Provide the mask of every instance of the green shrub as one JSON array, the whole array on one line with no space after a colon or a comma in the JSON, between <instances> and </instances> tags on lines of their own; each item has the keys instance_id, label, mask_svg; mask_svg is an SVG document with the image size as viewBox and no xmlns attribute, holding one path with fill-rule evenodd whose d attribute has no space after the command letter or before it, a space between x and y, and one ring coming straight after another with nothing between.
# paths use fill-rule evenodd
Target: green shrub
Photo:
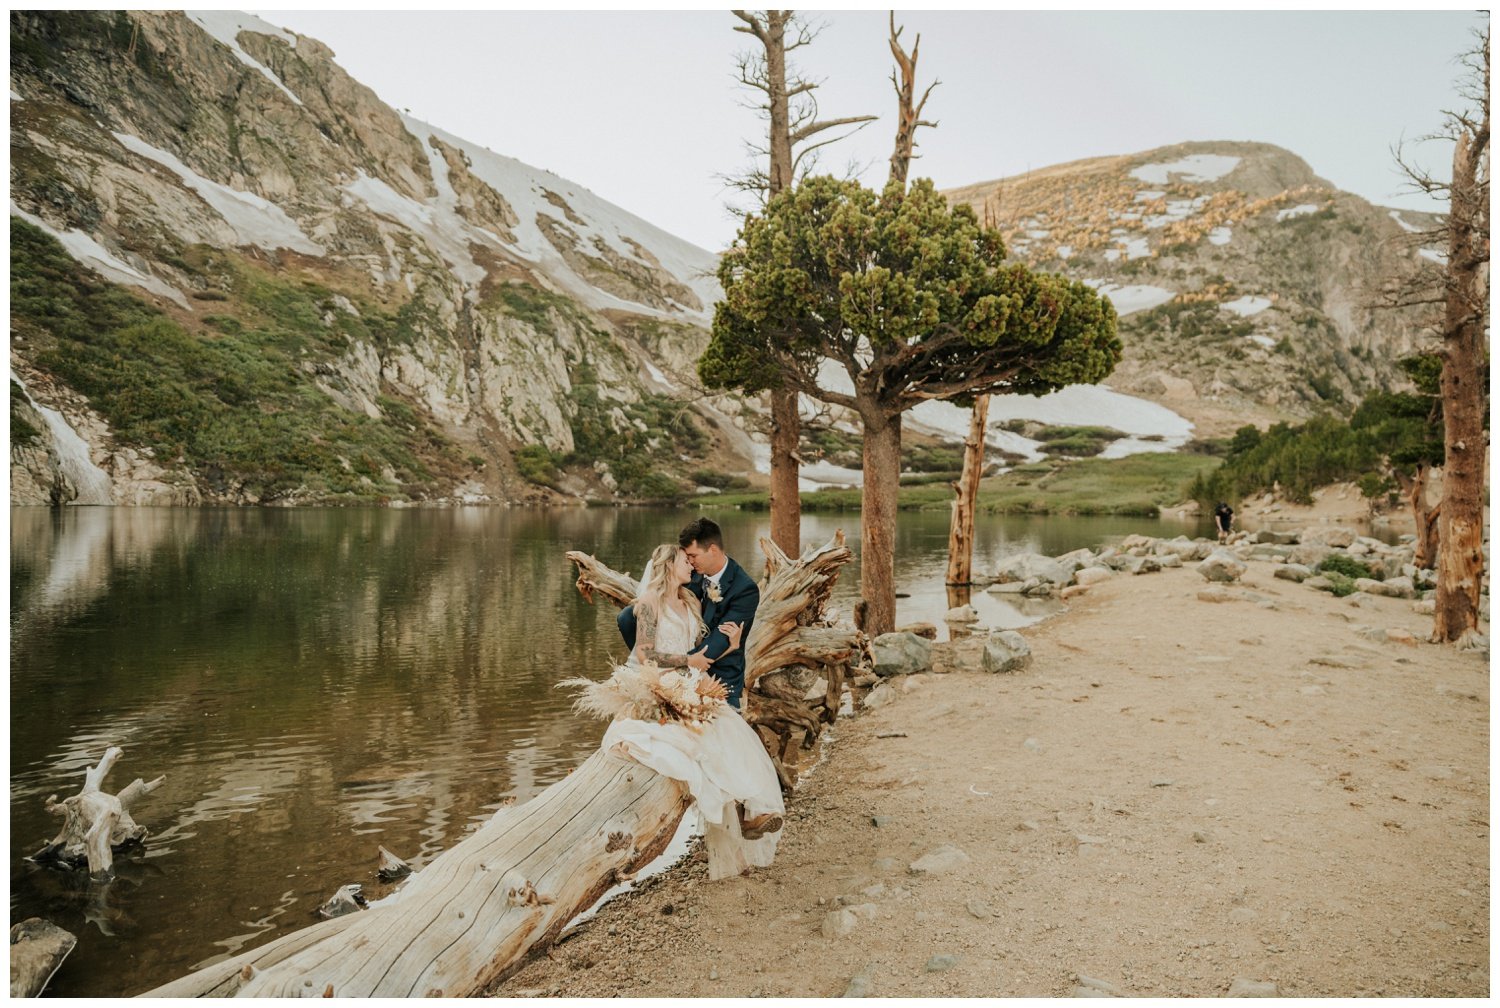
<instances>
[{"instance_id":1,"label":"green shrub","mask_svg":"<svg viewBox=\"0 0 1500 1008\"><path fill-rule=\"evenodd\" d=\"M515 453L514 458L519 474L531 483L555 488L558 475L557 461L553 453L543 445L526 445Z\"/></svg>"},{"instance_id":2,"label":"green shrub","mask_svg":"<svg viewBox=\"0 0 1500 1008\"><path fill-rule=\"evenodd\" d=\"M1333 553L1322 560L1318 566L1318 571L1326 575L1337 574L1349 579L1360 578L1367 578L1382 579L1383 570L1375 571L1365 564L1345 554L1339 553Z\"/></svg>"},{"instance_id":3,"label":"green shrub","mask_svg":"<svg viewBox=\"0 0 1500 1008\"><path fill-rule=\"evenodd\" d=\"M1325 579L1330 583L1324 590L1329 592L1336 597L1346 597L1356 591L1353 579L1336 571L1324 572Z\"/></svg>"}]
</instances>

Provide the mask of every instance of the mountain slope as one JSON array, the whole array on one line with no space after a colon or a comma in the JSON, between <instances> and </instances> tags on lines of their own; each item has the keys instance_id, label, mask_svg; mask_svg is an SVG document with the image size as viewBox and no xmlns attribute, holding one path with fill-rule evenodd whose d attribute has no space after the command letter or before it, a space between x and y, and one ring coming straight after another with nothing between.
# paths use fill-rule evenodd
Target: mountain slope
<instances>
[{"instance_id":1,"label":"mountain slope","mask_svg":"<svg viewBox=\"0 0 1500 1008\"><path fill-rule=\"evenodd\" d=\"M1419 312L1375 309L1384 280L1413 274L1426 263L1410 231L1431 224L1430 216L1386 210L1332 187L1292 153L1264 143L1194 142L1123 156L1080 161L948 191L950 200L967 203L1002 227L1013 255L1033 265L1083 279L1110 293L1120 311L1124 358L1108 384L1118 390L1157 401L1197 422L1200 435L1222 435L1245 423L1306 417L1319 409L1348 410L1370 391L1405 383L1394 362L1416 347L1423 324Z\"/></svg>"},{"instance_id":2,"label":"mountain slope","mask_svg":"<svg viewBox=\"0 0 1500 1008\"><path fill-rule=\"evenodd\" d=\"M115 502L259 502L549 498L544 482L571 493L671 496L692 488L686 476L724 438L707 416L661 426L673 374L690 375L716 293L715 258L566 181L394 112L339 68L326 46L233 12L12 12L11 20L13 280L12 417L22 419L19 501L74 498L79 478L57 478L79 461L49 433L48 409L82 434ZM57 326L47 305L66 304L87 326ZM135 293L122 301L98 292L93 274ZM580 437L603 453L577 460ZM144 400L168 415L151 422Z\"/></svg>"}]
</instances>

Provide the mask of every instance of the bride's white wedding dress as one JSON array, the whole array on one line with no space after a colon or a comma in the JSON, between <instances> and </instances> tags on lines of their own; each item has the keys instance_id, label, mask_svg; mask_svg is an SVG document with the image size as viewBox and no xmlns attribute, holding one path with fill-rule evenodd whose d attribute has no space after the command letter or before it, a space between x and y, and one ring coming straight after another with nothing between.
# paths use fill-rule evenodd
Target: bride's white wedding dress
<instances>
[{"instance_id":1,"label":"bride's white wedding dress","mask_svg":"<svg viewBox=\"0 0 1500 1008\"><path fill-rule=\"evenodd\" d=\"M677 722L666 723L622 718L611 723L601 744L685 785L696 801L704 823L710 879L716 880L740 874L748 868L768 866L772 863L780 833L770 833L755 841L742 837L735 802L743 803L747 819L771 812L780 816L785 810L778 777L761 741L736 710L726 705L722 712L699 729ZM669 610L658 619L656 649L663 653L682 654L693 650L696 631L690 618Z\"/></svg>"}]
</instances>

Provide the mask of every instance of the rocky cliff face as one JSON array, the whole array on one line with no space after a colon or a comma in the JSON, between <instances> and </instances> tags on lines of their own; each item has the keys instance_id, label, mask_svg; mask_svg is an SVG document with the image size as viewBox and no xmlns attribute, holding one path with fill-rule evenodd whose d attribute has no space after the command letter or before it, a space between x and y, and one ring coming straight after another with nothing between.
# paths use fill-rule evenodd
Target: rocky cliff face
<instances>
[{"instance_id":1,"label":"rocky cliff face","mask_svg":"<svg viewBox=\"0 0 1500 1008\"><path fill-rule=\"evenodd\" d=\"M398 113L342 71L324 45L235 12L12 12L12 500L16 503L349 503L445 501L677 500L766 464L750 435L757 404L719 396L714 409L687 395L716 295L715 258L570 183ZM1430 220L1383 210L1328 186L1291 153L1261 144L1201 143L1065 165L950 192L1002 226L1017 258L1096 283L1116 301L1126 356L1109 384L1194 420L1199 437L1350 406L1371 389L1401 384L1393 362L1417 343L1420 317L1372 310L1382 278L1406 276L1423 261L1410 233ZM928 432L967 431L965 416ZM1027 417L1023 406L993 416Z\"/></svg>"},{"instance_id":2,"label":"rocky cliff face","mask_svg":"<svg viewBox=\"0 0 1500 1008\"><path fill-rule=\"evenodd\" d=\"M718 442L702 417L699 455L683 459L677 432L652 429L642 414L692 369L716 293L714 257L629 215L577 186L398 114L339 68L327 47L238 13L13 12L12 17L12 213L24 235L13 276L12 414L37 433L25 443L13 442L13 500L134 503L548 499L565 482L578 494L642 496L680 492ZM588 435L645 458L667 477L649 486L620 485L607 458L573 466L579 430L600 427ZM85 491L52 460L76 457L77 445L60 446L38 409L53 413L86 444L85 462L110 482ZM118 304L96 290L98 277L132 292L135 304ZM86 324L71 329L48 315L59 302ZM181 409L181 424L146 417L145 399L157 410ZM641 332L672 334L645 347Z\"/></svg>"},{"instance_id":3,"label":"rocky cliff face","mask_svg":"<svg viewBox=\"0 0 1500 1008\"><path fill-rule=\"evenodd\" d=\"M1417 347L1424 321L1419 312L1376 309L1385 280L1414 274L1425 261L1414 231L1432 225L1430 216L1382 209L1329 185L1292 153L1267 144L1202 142L1051 167L1020 177L959 188L947 194L999 223L1014 255L1034 265L1086 280L1110 293L1120 313L1124 358L1108 384L1121 391L1154 400L1195 421L1200 435L1222 435L1243 424L1303 418L1320 409L1348 412L1368 391L1405 384L1394 362Z\"/></svg>"}]
</instances>

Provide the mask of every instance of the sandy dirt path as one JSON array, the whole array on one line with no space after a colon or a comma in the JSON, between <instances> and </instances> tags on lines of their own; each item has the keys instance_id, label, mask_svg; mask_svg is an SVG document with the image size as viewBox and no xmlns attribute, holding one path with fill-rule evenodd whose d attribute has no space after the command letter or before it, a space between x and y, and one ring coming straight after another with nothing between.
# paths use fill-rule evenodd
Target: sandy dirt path
<instances>
[{"instance_id":1,"label":"sandy dirt path","mask_svg":"<svg viewBox=\"0 0 1500 1008\"><path fill-rule=\"evenodd\" d=\"M1273 985L1282 996L1485 996L1489 989L1488 659L1432 645L1377 642L1359 630L1401 628L1424 638L1431 624L1404 600L1360 597L1358 605L1272 576L1270 564L1252 563L1242 585L1262 600L1200 601L1204 580L1190 567L1107 581L1071 603L1067 612L1025 633L1035 652L1032 667L1008 676L980 673L975 641L939 645L938 673L898 680L896 702L836 724L827 758L794 794L777 862L749 877L709 884L700 849L681 865L609 904L570 937L496 989L498 996L1058 996L1080 988L1139 996L1223 996L1238 979ZM911 867L946 847L955 848L926 872Z\"/></svg>"}]
</instances>

